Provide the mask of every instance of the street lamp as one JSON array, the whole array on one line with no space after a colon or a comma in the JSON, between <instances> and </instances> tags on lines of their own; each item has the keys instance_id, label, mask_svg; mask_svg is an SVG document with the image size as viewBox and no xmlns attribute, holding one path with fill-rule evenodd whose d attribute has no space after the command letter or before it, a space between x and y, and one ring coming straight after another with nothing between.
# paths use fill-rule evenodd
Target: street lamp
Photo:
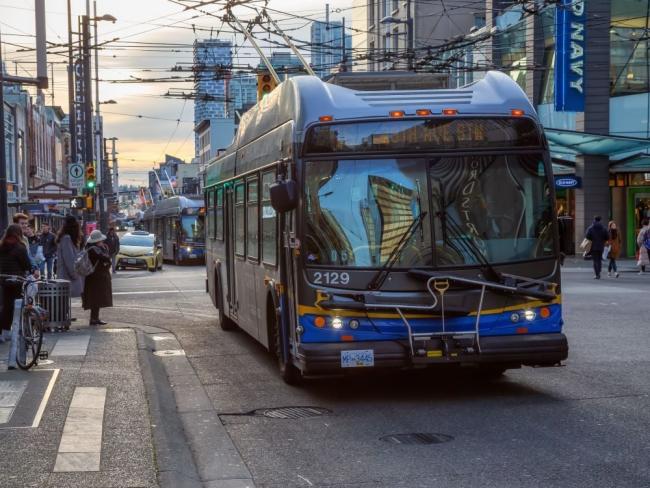
<instances>
[{"instance_id":1,"label":"street lamp","mask_svg":"<svg viewBox=\"0 0 650 488\"><path fill-rule=\"evenodd\" d=\"M407 30L407 64L409 72L413 70L414 43L413 34L413 18L411 17L410 6L410 1L406 1L406 12L407 16L406 20L399 19L392 16L386 16L381 19L380 24L388 25L389 24L406 24Z\"/></svg>"},{"instance_id":2,"label":"street lamp","mask_svg":"<svg viewBox=\"0 0 650 488\"><path fill-rule=\"evenodd\" d=\"M114 23L118 20L115 17L109 14L104 14L104 15L97 17L93 17L92 20L97 21L109 21L113 23Z\"/></svg>"},{"instance_id":3,"label":"street lamp","mask_svg":"<svg viewBox=\"0 0 650 488\"><path fill-rule=\"evenodd\" d=\"M101 104L117 104L116 100L110 99L106 101L101 101L97 103Z\"/></svg>"}]
</instances>

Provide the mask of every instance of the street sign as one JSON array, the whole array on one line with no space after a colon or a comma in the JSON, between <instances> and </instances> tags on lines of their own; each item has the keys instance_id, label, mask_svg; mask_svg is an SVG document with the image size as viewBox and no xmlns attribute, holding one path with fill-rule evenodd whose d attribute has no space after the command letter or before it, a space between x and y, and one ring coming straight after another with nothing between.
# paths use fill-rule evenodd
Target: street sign
<instances>
[{"instance_id":1,"label":"street sign","mask_svg":"<svg viewBox=\"0 0 650 488\"><path fill-rule=\"evenodd\" d=\"M70 199L70 208L72 209L76 209L80 210L86 208L86 198L84 197L75 197Z\"/></svg>"},{"instance_id":2,"label":"street sign","mask_svg":"<svg viewBox=\"0 0 650 488\"><path fill-rule=\"evenodd\" d=\"M84 168L82 164L78 163L74 163L69 165L69 186L76 189L83 188L84 184Z\"/></svg>"}]
</instances>

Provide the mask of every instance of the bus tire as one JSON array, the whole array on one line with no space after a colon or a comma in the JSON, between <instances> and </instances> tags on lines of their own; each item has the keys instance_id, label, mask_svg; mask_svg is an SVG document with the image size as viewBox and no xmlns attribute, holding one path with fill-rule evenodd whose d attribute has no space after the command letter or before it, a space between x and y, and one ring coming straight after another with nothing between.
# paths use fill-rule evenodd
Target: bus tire
<instances>
[{"instance_id":1,"label":"bus tire","mask_svg":"<svg viewBox=\"0 0 650 488\"><path fill-rule=\"evenodd\" d=\"M269 330L272 331L273 342L269 344L269 350L277 363L280 375L284 382L292 386L298 386L302 384L304 379L301 371L289 360L285 362L283 358L281 339L279 331L279 324L278 315L274 309L273 302L270 298L267 301L267 317Z\"/></svg>"},{"instance_id":2,"label":"bus tire","mask_svg":"<svg viewBox=\"0 0 650 488\"><path fill-rule=\"evenodd\" d=\"M219 324L221 329L225 331L231 331L237 329L237 324L233 320L226 316L224 311L224 307L222 302L223 296L219 280L215 277L215 288L216 298L215 303L217 304Z\"/></svg>"},{"instance_id":3,"label":"bus tire","mask_svg":"<svg viewBox=\"0 0 650 488\"><path fill-rule=\"evenodd\" d=\"M486 365L478 367L477 375L479 379L486 380L496 380L500 378L504 375L508 368L508 367L498 364L493 365Z\"/></svg>"}]
</instances>

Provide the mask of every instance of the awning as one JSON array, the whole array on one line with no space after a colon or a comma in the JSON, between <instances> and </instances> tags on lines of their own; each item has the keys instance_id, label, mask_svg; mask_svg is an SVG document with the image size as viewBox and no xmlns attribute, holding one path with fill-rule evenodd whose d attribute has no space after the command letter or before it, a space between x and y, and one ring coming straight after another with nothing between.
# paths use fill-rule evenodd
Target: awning
<instances>
[{"instance_id":1,"label":"awning","mask_svg":"<svg viewBox=\"0 0 650 488\"><path fill-rule=\"evenodd\" d=\"M613 162L610 167L610 172L615 173L650 173L650 155L644 154L639 154L622 160Z\"/></svg>"},{"instance_id":2,"label":"awning","mask_svg":"<svg viewBox=\"0 0 650 488\"><path fill-rule=\"evenodd\" d=\"M650 139L646 138L639 138L631 137L593 134L567 130L553 129L545 129L545 133L550 145L551 153L556 156L565 159L579 155L590 155L607 156L611 159L616 159L616 157L623 157L631 153L644 151L650 148Z\"/></svg>"}]
</instances>

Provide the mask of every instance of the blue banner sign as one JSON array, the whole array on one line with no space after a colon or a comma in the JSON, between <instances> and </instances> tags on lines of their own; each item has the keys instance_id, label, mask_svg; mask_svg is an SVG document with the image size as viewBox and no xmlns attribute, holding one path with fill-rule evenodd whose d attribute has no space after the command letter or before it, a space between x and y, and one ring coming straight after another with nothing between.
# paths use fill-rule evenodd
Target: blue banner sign
<instances>
[{"instance_id":1,"label":"blue banner sign","mask_svg":"<svg viewBox=\"0 0 650 488\"><path fill-rule=\"evenodd\" d=\"M561 189L568 189L581 188L581 178L577 176L570 175L566 176L555 176L555 187Z\"/></svg>"},{"instance_id":2,"label":"blue banner sign","mask_svg":"<svg viewBox=\"0 0 650 488\"><path fill-rule=\"evenodd\" d=\"M586 23L585 6L585 0L559 0L556 7L555 88L555 111L583 112L585 95L584 91L585 45L585 27Z\"/></svg>"}]
</instances>

